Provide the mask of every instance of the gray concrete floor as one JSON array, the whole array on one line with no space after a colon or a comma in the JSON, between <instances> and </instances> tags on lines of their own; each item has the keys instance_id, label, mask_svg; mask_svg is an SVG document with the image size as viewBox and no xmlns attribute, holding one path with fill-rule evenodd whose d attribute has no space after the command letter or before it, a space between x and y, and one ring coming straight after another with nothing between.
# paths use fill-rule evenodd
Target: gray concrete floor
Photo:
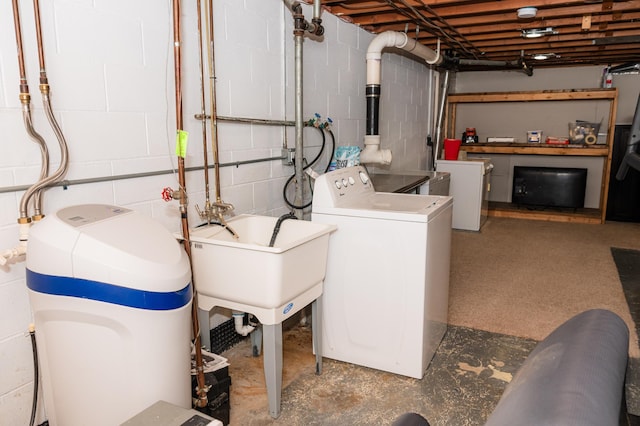
<instances>
[{"instance_id":1,"label":"gray concrete floor","mask_svg":"<svg viewBox=\"0 0 640 426\"><path fill-rule=\"evenodd\" d=\"M229 373L232 379L230 425L269 425L276 424L301 425L390 425L400 414L411 411L423 415L433 425L482 425L498 401L505 387L536 343L536 341L449 325L447 332L422 380L410 378L324 358L322 375L315 375L315 358L312 352L310 327L296 325L283 333L283 376L282 411L278 420L269 417L261 357L253 357L248 339L221 354L230 361Z\"/></svg>"}]
</instances>

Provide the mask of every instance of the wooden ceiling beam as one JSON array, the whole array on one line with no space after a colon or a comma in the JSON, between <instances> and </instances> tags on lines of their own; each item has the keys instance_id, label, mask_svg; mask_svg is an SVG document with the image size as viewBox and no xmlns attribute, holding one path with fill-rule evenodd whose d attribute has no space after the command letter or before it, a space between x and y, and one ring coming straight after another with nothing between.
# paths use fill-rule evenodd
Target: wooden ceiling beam
<instances>
[{"instance_id":1,"label":"wooden ceiling beam","mask_svg":"<svg viewBox=\"0 0 640 426\"><path fill-rule=\"evenodd\" d=\"M429 5L437 14L451 25L456 27L461 26L498 23L506 21L531 22L560 17L581 17L585 14L595 15L605 13L616 13L621 14L627 12L640 11L640 0L629 0L629 1L613 3L611 10L603 11L600 4L585 4L584 1L577 2L555 1L551 3L559 6L554 8L539 9L535 20L528 21L518 20L516 13L518 7L514 7L515 2L493 2L491 8L487 8L483 3L474 2L473 4L446 8L438 8L433 5ZM397 23L399 21L407 20L406 16L387 7L382 10L371 13L360 12L356 13L342 13L348 16L361 26L381 25ZM431 17L428 12L423 11L427 17ZM338 12L336 16L342 16ZM544 5L548 7L549 2Z\"/></svg>"}]
</instances>

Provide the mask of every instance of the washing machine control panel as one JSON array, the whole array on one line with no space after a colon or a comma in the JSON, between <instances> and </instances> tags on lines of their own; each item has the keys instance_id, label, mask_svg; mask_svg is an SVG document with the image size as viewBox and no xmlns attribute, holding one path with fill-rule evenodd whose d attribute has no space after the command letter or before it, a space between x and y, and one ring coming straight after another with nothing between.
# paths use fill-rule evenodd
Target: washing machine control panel
<instances>
[{"instance_id":1,"label":"washing machine control panel","mask_svg":"<svg viewBox=\"0 0 640 426\"><path fill-rule=\"evenodd\" d=\"M315 180L313 200L313 206L322 207L336 207L351 199L375 192L370 178L363 166L354 166L345 168L338 169L320 176Z\"/></svg>"}]
</instances>

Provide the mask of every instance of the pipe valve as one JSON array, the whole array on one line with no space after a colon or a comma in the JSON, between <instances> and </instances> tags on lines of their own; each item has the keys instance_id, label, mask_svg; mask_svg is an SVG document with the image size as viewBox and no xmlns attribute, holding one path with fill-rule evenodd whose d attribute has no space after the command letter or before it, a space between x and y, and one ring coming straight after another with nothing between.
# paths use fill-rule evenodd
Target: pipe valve
<instances>
[{"instance_id":1,"label":"pipe valve","mask_svg":"<svg viewBox=\"0 0 640 426\"><path fill-rule=\"evenodd\" d=\"M173 190L173 189L169 187L165 187L162 191L161 195L163 200L167 202L174 200L181 200L182 196L182 190Z\"/></svg>"}]
</instances>

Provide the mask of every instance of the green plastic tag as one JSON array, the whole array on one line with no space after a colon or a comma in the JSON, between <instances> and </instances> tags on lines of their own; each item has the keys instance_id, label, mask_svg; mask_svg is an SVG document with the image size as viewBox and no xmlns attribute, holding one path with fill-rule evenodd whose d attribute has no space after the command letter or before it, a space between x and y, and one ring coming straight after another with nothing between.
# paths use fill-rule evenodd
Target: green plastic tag
<instances>
[{"instance_id":1,"label":"green plastic tag","mask_svg":"<svg viewBox=\"0 0 640 426\"><path fill-rule=\"evenodd\" d=\"M185 158L187 149L188 139L188 132L182 130L178 130L176 137L176 148L175 152L178 157Z\"/></svg>"}]
</instances>

